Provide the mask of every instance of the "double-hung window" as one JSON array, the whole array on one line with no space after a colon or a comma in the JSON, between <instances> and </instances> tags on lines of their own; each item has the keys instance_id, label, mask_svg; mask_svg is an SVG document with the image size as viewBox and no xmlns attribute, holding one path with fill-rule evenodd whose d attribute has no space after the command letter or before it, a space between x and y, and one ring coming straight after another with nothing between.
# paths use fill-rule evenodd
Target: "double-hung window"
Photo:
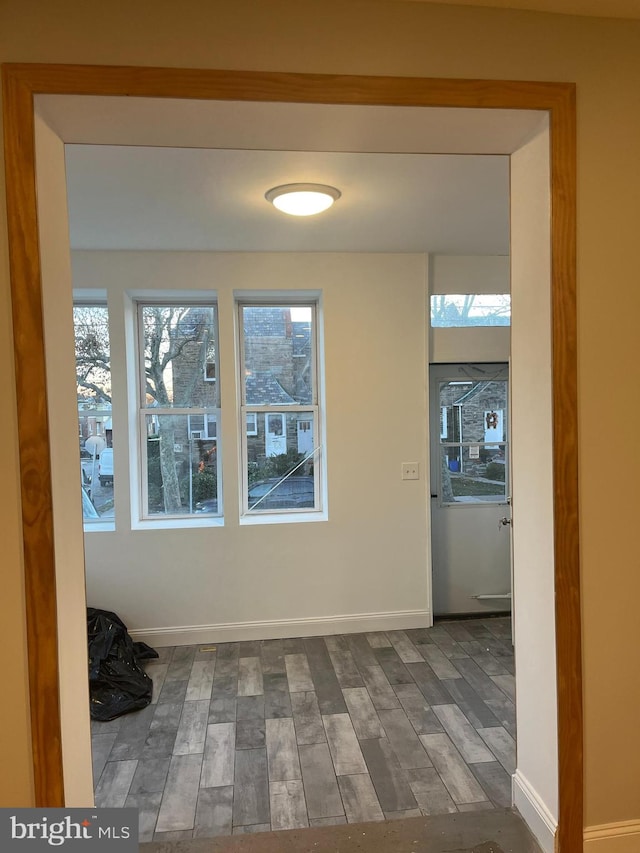
<instances>
[{"instance_id":1,"label":"double-hung window","mask_svg":"<svg viewBox=\"0 0 640 853\"><path fill-rule=\"evenodd\" d=\"M90 302L74 304L73 313L75 345L78 418L78 435L80 448L83 519L89 529L91 525L114 518L114 499L111 364L108 309L105 303Z\"/></svg>"},{"instance_id":2,"label":"double-hung window","mask_svg":"<svg viewBox=\"0 0 640 853\"><path fill-rule=\"evenodd\" d=\"M244 516L321 511L320 423L318 401L317 308L316 301L295 303L239 303L239 326L241 333L241 404L243 483L242 496Z\"/></svg>"},{"instance_id":3,"label":"double-hung window","mask_svg":"<svg viewBox=\"0 0 640 853\"><path fill-rule=\"evenodd\" d=\"M217 364L218 353L217 309L215 304L154 302L138 303L139 397L139 417L142 518L181 518L198 513L222 515L220 445L219 441L220 395Z\"/></svg>"}]
</instances>

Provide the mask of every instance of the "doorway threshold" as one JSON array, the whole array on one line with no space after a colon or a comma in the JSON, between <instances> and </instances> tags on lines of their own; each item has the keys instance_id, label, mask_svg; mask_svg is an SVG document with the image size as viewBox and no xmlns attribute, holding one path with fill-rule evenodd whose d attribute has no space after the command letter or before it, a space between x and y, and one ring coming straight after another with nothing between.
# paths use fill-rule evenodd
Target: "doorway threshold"
<instances>
[{"instance_id":1,"label":"doorway threshold","mask_svg":"<svg viewBox=\"0 0 640 853\"><path fill-rule=\"evenodd\" d=\"M364 853L369 850L378 853L543 853L520 816L512 809L496 809L434 816L407 818L396 820L311 828L191 840L152 842L140 844L140 853L310 853Z\"/></svg>"}]
</instances>

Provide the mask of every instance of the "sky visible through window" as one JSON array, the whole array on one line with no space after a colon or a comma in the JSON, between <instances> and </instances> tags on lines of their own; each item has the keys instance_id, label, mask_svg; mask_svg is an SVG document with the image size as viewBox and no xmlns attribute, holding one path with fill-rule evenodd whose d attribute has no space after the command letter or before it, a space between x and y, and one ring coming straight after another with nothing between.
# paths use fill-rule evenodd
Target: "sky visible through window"
<instances>
[{"instance_id":1,"label":"sky visible through window","mask_svg":"<svg viewBox=\"0 0 640 853\"><path fill-rule=\"evenodd\" d=\"M506 326L510 326L511 311L509 294L442 294L431 296L431 327L438 327Z\"/></svg>"}]
</instances>

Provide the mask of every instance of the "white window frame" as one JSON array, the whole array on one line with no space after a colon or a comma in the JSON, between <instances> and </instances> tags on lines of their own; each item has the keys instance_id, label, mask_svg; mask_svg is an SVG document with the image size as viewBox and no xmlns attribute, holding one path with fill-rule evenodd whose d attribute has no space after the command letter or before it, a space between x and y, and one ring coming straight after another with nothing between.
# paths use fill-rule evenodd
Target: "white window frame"
<instances>
[{"instance_id":1,"label":"white window frame","mask_svg":"<svg viewBox=\"0 0 640 853\"><path fill-rule=\"evenodd\" d=\"M111 324L110 313L105 291L96 292L96 296L92 291L86 291L74 291L73 308L91 308L95 307L106 309L108 334L111 342ZM85 519L83 516L83 526L84 532L98 532L113 531L115 527L115 516L111 518ZM113 419L114 408L112 395L111 408L100 408L84 410L77 410L78 420L82 417L106 418ZM80 477L81 488L84 488L84 479L82 475L82 458L80 462L81 466ZM90 498L93 502L92 496L94 483L90 483ZM104 437L104 431L101 435L96 428L96 436ZM96 464L95 477L98 477L98 464ZM74 346L75 344L75 317L74 319ZM115 479L114 481L114 508L115 506ZM113 382L113 373L110 365L111 378Z\"/></svg>"},{"instance_id":2,"label":"white window frame","mask_svg":"<svg viewBox=\"0 0 640 853\"><path fill-rule=\"evenodd\" d=\"M319 296L293 291L274 298L256 298L255 294L244 297L236 295L237 322L239 347L240 433L240 524L325 520L327 516L324 506L326 500L325 467L323 459L323 426L319 402L322 398L321 376L319 356L321 321ZM307 307L312 313L311 366L313 376L311 404L248 405L246 401L246 373L243 310L250 307L263 308L280 308ZM286 433L286 415L309 414L314 424L314 508L270 509L248 509L248 458L247 435L257 435L257 418L260 413L264 414L266 431L266 415L272 413L283 414ZM247 416L255 413L256 432L248 433L246 428Z\"/></svg>"},{"instance_id":3,"label":"white window frame","mask_svg":"<svg viewBox=\"0 0 640 853\"><path fill-rule=\"evenodd\" d=\"M138 413L137 421L139 502L137 519L132 519L133 526L153 527L199 526L223 521L222 452L220 436L216 436L216 459L218 512L204 514L189 512L176 514L162 513L149 513L148 500L147 416L185 416L202 415L204 422L203 432L207 433L207 414L215 414L217 426L221 423L220 383L216 384L217 405L213 407L186 407L164 406L150 407L145 405L146 394L145 371L145 347L143 309L148 306L209 307L214 308L216 344L216 375L219 375L219 312L217 299L210 294L203 298L193 298L188 294L165 298L157 292L136 296L133 300L135 331L136 394Z\"/></svg>"}]
</instances>

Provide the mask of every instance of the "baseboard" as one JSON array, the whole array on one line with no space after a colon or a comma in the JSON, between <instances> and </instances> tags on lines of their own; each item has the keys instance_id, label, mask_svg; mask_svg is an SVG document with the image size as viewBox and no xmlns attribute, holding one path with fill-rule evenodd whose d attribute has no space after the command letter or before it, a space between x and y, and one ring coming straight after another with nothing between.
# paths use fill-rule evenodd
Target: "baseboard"
<instances>
[{"instance_id":1,"label":"baseboard","mask_svg":"<svg viewBox=\"0 0 640 853\"><path fill-rule=\"evenodd\" d=\"M544 853L554 853L557 822L535 790L520 770L516 770L512 778L513 803L541 847Z\"/></svg>"},{"instance_id":2,"label":"baseboard","mask_svg":"<svg viewBox=\"0 0 640 853\"><path fill-rule=\"evenodd\" d=\"M382 612L271 621L257 621L204 625L133 629L128 630L134 640L145 642L152 646L168 646L264 639L273 639L347 633L399 630L410 628L427 627L431 624L431 613L426 610Z\"/></svg>"},{"instance_id":3,"label":"baseboard","mask_svg":"<svg viewBox=\"0 0 640 853\"><path fill-rule=\"evenodd\" d=\"M640 820L633 820L588 827L584 832L584 853L636 853L640 848Z\"/></svg>"}]
</instances>

